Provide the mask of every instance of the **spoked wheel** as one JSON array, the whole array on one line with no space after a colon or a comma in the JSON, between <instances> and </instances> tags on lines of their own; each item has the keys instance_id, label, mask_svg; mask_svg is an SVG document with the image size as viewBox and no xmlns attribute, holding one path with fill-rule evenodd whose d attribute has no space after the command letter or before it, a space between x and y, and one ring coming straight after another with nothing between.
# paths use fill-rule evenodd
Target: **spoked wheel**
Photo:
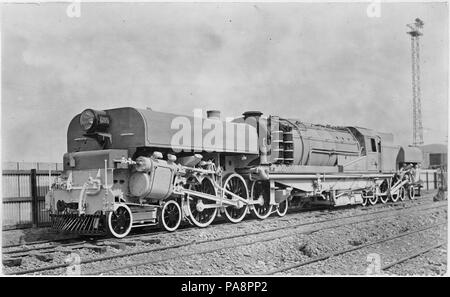
<instances>
[{"instance_id":1,"label":"spoked wheel","mask_svg":"<svg viewBox=\"0 0 450 297\"><path fill-rule=\"evenodd\" d=\"M368 204L368 202L369 198L364 198L363 196L362 200L362 204L363 206L367 206Z\"/></svg>"},{"instance_id":2,"label":"spoked wheel","mask_svg":"<svg viewBox=\"0 0 450 297\"><path fill-rule=\"evenodd\" d=\"M218 211L218 207L210 208L206 206L213 204L217 203L214 201L202 198L192 195L188 195L187 200L188 198L189 217L194 225L203 228L209 226L214 220L216 216ZM212 181L209 177L205 177L200 184L196 184L192 185L191 189L195 191L212 195L217 197L217 192Z\"/></svg>"},{"instance_id":3,"label":"spoked wheel","mask_svg":"<svg viewBox=\"0 0 450 297\"><path fill-rule=\"evenodd\" d=\"M223 188L232 193L247 200L248 198L248 189L245 181L239 174L233 173L226 178L224 183ZM237 223L241 221L245 216L247 212L248 205L240 201L238 206L227 206L223 209L227 218L230 222ZM234 198L230 193L224 192L223 197L230 200L235 200L235 196Z\"/></svg>"},{"instance_id":4,"label":"spoked wheel","mask_svg":"<svg viewBox=\"0 0 450 297\"><path fill-rule=\"evenodd\" d=\"M131 230L132 226L132 215L131 211L127 205L123 204L118 206L116 210L111 212L107 216L107 225L108 233L117 238L122 238L128 235Z\"/></svg>"},{"instance_id":5,"label":"spoked wheel","mask_svg":"<svg viewBox=\"0 0 450 297\"><path fill-rule=\"evenodd\" d=\"M399 192L398 192L394 194L392 192L390 196L392 202L394 202L394 203L398 201L399 197ZM400 190L401 189L397 190L400 191Z\"/></svg>"},{"instance_id":6,"label":"spoked wheel","mask_svg":"<svg viewBox=\"0 0 450 297\"><path fill-rule=\"evenodd\" d=\"M368 198L368 203L369 201L370 205L375 205L378 201L378 196L374 191L373 195Z\"/></svg>"},{"instance_id":7,"label":"spoked wheel","mask_svg":"<svg viewBox=\"0 0 450 297\"><path fill-rule=\"evenodd\" d=\"M381 203L386 204L389 200L389 195L380 195L379 198L381 202Z\"/></svg>"},{"instance_id":8,"label":"spoked wheel","mask_svg":"<svg viewBox=\"0 0 450 297\"><path fill-rule=\"evenodd\" d=\"M393 202L395 203L396 202L401 198L400 195L401 188L399 188L397 192L398 193L393 194L391 193L390 197L392 201ZM399 181L400 177L397 175L396 175L390 180L391 182L391 188ZM403 199L404 201L404 196ZM404 192L403 193L404 195Z\"/></svg>"},{"instance_id":9,"label":"spoked wheel","mask_svg":"<svg viewBox=\"0 0 450 297\"><path fill-rule=\"evenodd\" d=\"M279 204L276 210L277 215L281 217L285 216L287 212L288 208L288 199L287 199L280 203Z\"/></svg>"},{"instance_id":10,"label":"spoked wheel","mask_svg":"<svg viewBox=\"0 0 450 297\"><path fill-rule=\"evenodd\" d=\"M170 232L172 232L176 230L179 226L181 222L182 217L181 208L179 204L179 203L174 200L167 200L162 207L159 218L159 222L162 227L166 230Z\"/></svg>"},{"instance_id":11,"label":"spoked wheel","mask_svg":"<svg viewBox=\"0 0 450 297\"><path fill-rule=\"evenodd\" d=\"M271 213L274 205L270 205L270 183L266 181L253 181L251 188L251 199L254 201L262 200L262 204L254 204L251 208L253 216L259 219L263 219L267 218Z\"/></svg>"},{"instance_id":12,"label":"spoked wheel","mask_svg":"<svg viewBox=\"0 0 450 297\"><path fill-rule=\"evenodd\" d=\"M415 198L415 194L416 192L414 186L410 186L409 188L408 195L411 200L414 200Z\"/></svg>"},{"instance_id":13,"label":"spoked wheel","mask_svg":"<svg viewBox=\"0 0 450 297\"><path fill-rule=\"evenodd\" d=\"M365 190L362 193L362 205L364 206L368 206L368 205L373 203L369 201L375 197L375 192L370 190L369 191ZM374 203L375 204L377 201L374 202Z\"/></svg>"},{"instance_id":14,"label":"spoked wheel","mask_svg":"<svg viewBox=\"0 0 450 297\"><path fill-rule=\"evenodd\" d=\"M399 201L404 201L406 197L406 191L404 187L403 186L399 188L398 193L398 198L401 200Z\"/></svg>"}]
</instances>

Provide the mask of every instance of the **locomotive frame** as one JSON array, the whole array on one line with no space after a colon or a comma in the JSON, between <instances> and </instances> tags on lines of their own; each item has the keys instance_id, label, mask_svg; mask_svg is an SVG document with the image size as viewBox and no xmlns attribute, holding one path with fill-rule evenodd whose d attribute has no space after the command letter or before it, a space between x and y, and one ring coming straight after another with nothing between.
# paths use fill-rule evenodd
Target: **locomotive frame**
<instances>
[{"instance_id":1,"label":"locomotive frame","mask_svg":"<svg viewBox=\"0 0 450 297\"><path fill-rule=\"evenodd\" d=\"M133 227L158 226L173 232L185 221L198 227L208 227L219 214L234 224L242 221L248 213L259 219L264 219L275 213L280 217L286 214L290 204L339 206L360 204L364 206L414 198L419 185L414 177L417 165L421 163L421 152L412 147L401 147L394 144L393 135L356 127L335 127L309 124L293 119L284 119L274 115L263 119L261 112L248 112L230 122L222 122L218 111L209 111L206 119L199 116L183 117L174 114L128 108L99 111L88 109L74 117L68 128L68 151L64 156L64 170L46 197L46 205L50 212L53 227L61 231L81 234L100 235L108 234L118 238L127 236ZM209 134L221 125L228 127L208 144L195 142L196 131L187 133L195 139L184 144L172 139L181 132L176 130L182 122L191 127L210 127L200 132L202 137L211 138ZM226 143L228 139L233 139L233 146Z\"/></svg>"}]
</instances>

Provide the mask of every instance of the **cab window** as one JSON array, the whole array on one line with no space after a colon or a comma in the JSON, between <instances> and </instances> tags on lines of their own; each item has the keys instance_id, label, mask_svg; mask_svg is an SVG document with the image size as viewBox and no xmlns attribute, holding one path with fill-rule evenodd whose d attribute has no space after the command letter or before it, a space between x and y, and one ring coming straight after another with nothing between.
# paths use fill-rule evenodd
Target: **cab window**
<instances>
[{"instance_id":1,"label":"cab window","mask_svg":"<svg viewBox=\"0 0 450 297\"><path fill-rule=\"evenodd\" d=\"M377 151L376 148L376 142L374 138L372 138L370 139L371 143L371 150L372 152L376 152Z\"/></svg>"}]
</instances>

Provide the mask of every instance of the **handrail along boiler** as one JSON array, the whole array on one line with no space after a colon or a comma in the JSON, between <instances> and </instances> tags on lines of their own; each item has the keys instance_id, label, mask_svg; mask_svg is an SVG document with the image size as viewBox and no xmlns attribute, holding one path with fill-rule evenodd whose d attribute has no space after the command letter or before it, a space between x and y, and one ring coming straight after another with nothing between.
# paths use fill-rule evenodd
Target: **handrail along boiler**
<instances>
[{"instance_id":1,"label":"handrail along boiler","mask_svg":"<svg viewBox=\"0 0 450 297\"><path fill-rule=\"evenodd\" d=\"M68 152L63 156L64 169L46 196L46 205L50 212L53 227L61 231L95 235L109 234L119 238L125 237L134 227L158 225L169 231L175 231L183 221L201 227L207 227L219 214L234 223L239 222L249 213L262 220L274 213L284 217L290 205L320 205L339 206L353 204L371 205L381 202L403 200L407 197L414 198L417 186L413 172L421 160L421 153L416 148L395 146L392 135L358 127L337 127L308 124L296 119L290 119L273 116L264 117L259 111L249 111L230 122L221 120L219 111L208 111L207 119L197 115L193 117L127 107L107 110L87 109L74 117L68 127L67 140ZM211 137L213 129L220 132Z\"/></svg>"}]
</instances>

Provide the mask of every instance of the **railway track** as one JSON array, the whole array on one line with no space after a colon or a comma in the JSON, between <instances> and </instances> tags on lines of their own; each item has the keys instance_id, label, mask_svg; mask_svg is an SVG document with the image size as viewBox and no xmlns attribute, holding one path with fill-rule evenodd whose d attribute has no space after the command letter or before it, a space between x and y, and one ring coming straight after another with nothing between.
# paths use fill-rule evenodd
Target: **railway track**
<instances>
[{"instance_id":1,"label":"railway track","mask_svg":"<svg viewBox=\"0 0 450 297\"><path fill-rule=\"evenodd\" d=\"M258 243L262 243L275 240L294 236L300 234L304 234L308 235L317 232L329 229L332 229L341 227L345 227L351 224L369 222L375 220L379 220L379 217L374 217L356 221L344 222L329 226L314 228L302 231L279 235L272 236L259 239L251 240L247 242L235 243L201 251L200 252L196 251L179 255L175 255L171 257L167 257L162 260L154 259L146 261L141 261L134 263L126 265L122 265L119 267L115 267L97 271L90 273L95 275L133 268L141 266L155 264L175 259L188 257L192 256L208 254L220 251L226 249L232 249L240 247L253 245ZM437 224L430 227L422 228L425 230L432 229L430 228L447 223L440 223L442 224ZM437 206L424 209L422 211L439 208L443 206ZM250 235L258 235L267 232L256 232ZM384 216L384 218L394 216L393 214L388 216ZM225 238L221 238L215 241L225 240ZM249 236L250 234L246 235Z\"/></svg>"},{"instance_id":2,"label":"railway track","mask_svg":"<svg viewBox=\"0 0 450 297\"><path fill-rule=\"evenodd\" d=\"M442 223L436 224L423 228L408 232L406 232L393 236L379 240L360 245L360 246L350 248L341 250L336 252L329 253L325 255L319 256L309 260L302 262L275 269L271 271L260 273L266 275L270 275L288 271L297 268L315 263L326 260L330 258L342 255L348 253L366 248L371 246L378 245L382 243L414 234L429 230L436 227L448 224L445 222ZM403 258L399 260L384 266L381 270L387 270L393 266L408 260L412 258L420 255L431 250L439 247L446 243L441 242L440 243L417 253Z\"/></svg>"},{"instance_id":3,"label":"railway track","mask_svg":"<svg viewBox=\"0 0 450 297\"><path fill-rule=\"evenodd\" d=\"M106 273L114 271L148 264L152 264L181 257L187 257L193 255L213 252L218 250L253 244L257 242L272 240L285 237L294 234L304 234L313 233L318 231L347 225L351 223L360 223L375 220L380 218L379 214L386 214L382 217L389 217L407 213L414 210L423 211L439 208L448 205L445 201L444 203L435 204L430 207L422 204L406 208L382 210L374 212L354 215L330 219L321 220L313 222L296 224L289 226L285 226L261 230L257 232L242 232L238 234L218 238L214 238L200 241L190 241L175 245L161 247L127 252L114 255L86 259L80 262L81 265L97 262L101 262L125 257L129 257L162 251L173 250L190 246L213 242L217 242L244 237L274 232L282 229L285 230L290 229L295 230L296 228L340 221L369 216L376 216L361 220L348 222L310 229L300 232L269 237L265 237L263 240L246 242L237 245L233 244L229 246L220 247L203 251L201 253L195 252L184 254L176 255L162 259L154 259L147 261L141 261L128 265L122 265L119 267L113 267L106 270L93 272L92 274L97 274ZM28 274L61 269L66 267L68 264L57 264L37 268L12 272L9 274ZM386 215L390 212L392 214Z\"/></svg>"},{"instance_id":4,"label":"railway track","mask_svg":"<svg viewBox=\"0 0 450 297\"><path fill-rule=\"evenodd\" d=\"M95 239L88 239L81 237L82 238L65 239L58 241L50 241L36 242L25 245L14 245L14 247L20 246L23 249L14 250L6 250L4 246L2 253L5 255L26 255L33 252L46 251L50 251L59 248L75 246L85 243L97 245L107 242L120 242L124 239L107 238ZM407 206L415 202L414 206L426 203L432 200L428 197L420 200L409 200L401 202L384 204L380 204L375 207L367 207L361 210L371 210L381 208L389 208L397 206ZM142 238L154 237L168 233L164 231L157 231L149 233L140 233L127 236L126 240L138 240ZM307 218L315 216L317 211L326 211L323 215L333 214L342 209L324 209L323 207L311 211L310 209L300 211L303 212L309 211ZM288 213L284 218L274 217L269 217L265 222L273 220L288 220L299 213L299 209L297 212ZM179 234L192 230L189 225L184 227L173 232ZM241 223L243 227L243 224L249 224L258 219L248 218L246 221ZM223 219L222 222L215 223L215 225L233 225ZM51 245L33 247L33 245L47 244L47 243ZM77 240L74 243L73 240Z\"/></svg>"},{"instance_id":5,"label":"railway track","mask_svg":"<svg viewBox=\"0 0 450 297\"><path fill-rule=\"evenodd\" d=\"M412 254L406 256L390 263L383 266L381 268L382 271L386 271L395 266L422 255L427 253L431 251L446 245L448 243L446 242L439 242L439 243L430 247L428 247L424 249L419 250L419 251Z\"/></svg>"},{"instance_id":6,"label":"railway track","mask_svg":"<svg viewBox=\"0 0 450 297\"><path fill-rule=\"evenodd\" d=\"M58 247L65 247L76 246L83 243L87 243L95 245L110 241L119 242L124 239L106 238L89 238L76 236L78 237L66 238L58 240L47 240L31 242L24 244L20 244L6 245L2 247L2 254L6 255L28 253L34 251L39 251L55 249ZM307 217L315 216L317 211L326 211L323 215L335 213L343 210L343 208L335 208L332 209L321 207L316 208L300 209L293 209L289 211L287 215L283 218L273 216L266 219L263 221L280 220L286 220L302 212L308 212L309 216ZM409 204L420 205L432 201L430 197L423 197L419 199L402 201L393 203L381 204L362 208L363 211L370 210L388 208L399 206L408 206ZM162 234L166 234L169 232L162 230L154 230L151 232L141 232L127 236L125 240L137 239L150 236L154 237ZM186 225L172 233L181 233L190 231L193 228L197 228L194 226ZM220 219L212 224L212 226L223 225L231 225L234 223L230 223L224 219ZM258 220L250 216L240 223L243 224L250 223ZM23 249L15 250L9 250L7 249L21 247ZM346 210L356 208L353 206L348 208L344 208ZM40 246L39 245L51 244L50 245Z\"/></svg>"}]
</instances>

